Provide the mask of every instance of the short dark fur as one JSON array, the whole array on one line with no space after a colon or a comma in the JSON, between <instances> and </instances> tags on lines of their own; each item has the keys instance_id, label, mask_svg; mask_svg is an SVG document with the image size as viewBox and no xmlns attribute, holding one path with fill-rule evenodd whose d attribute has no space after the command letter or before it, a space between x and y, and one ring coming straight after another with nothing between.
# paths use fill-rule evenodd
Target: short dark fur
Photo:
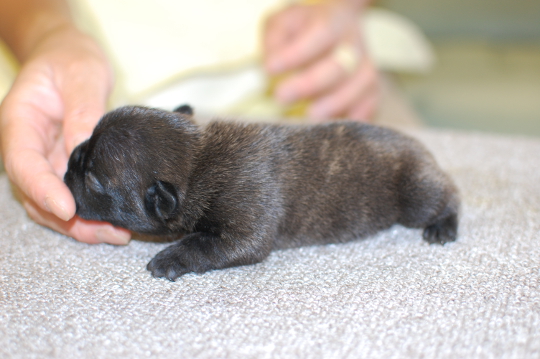
<instances>
[{"instance_id":1,"label":"short dark fur","mask_svg":"<svg viewBox=\"0 0 540 359\"><path fill-rule=\"evenodd\" d=\"M353 122L339 122L313 126L294 126L213 121L202 129L191 120L191 107L181 106L176 113L141 107L124 107L106 114L95 129L91 138L77 147L71 155L65 181L75 197L78 215L84 219L105 221L138 232L159 235L178 235L181 239L156 255L147 266L153 275L173 280L184 274L260 262L267 257L272 249L343 242L371 235L396 223L415 228L424 228L424 239L430 243L445 243L456 239L459 201L456 189L449 177L439 169L432 156L416 141L391 130Z\"/></svg>"}]
</instances>

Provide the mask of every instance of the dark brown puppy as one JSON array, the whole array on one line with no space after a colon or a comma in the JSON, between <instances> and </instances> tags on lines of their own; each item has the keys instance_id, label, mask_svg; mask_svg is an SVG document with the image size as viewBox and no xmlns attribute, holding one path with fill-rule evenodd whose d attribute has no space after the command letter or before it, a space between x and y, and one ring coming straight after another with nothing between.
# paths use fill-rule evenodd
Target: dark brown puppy
<instances>
[{"instance_id":1,"label":"dark brown puppy","mask_svg":"<svg viewBox=\"0 0 540 359\"><path fill-rule=\"evenodd\" d=\"M424 228L424 239L430 243L444 243L456 239L459 200L456 189L449 177L439 169L432 156L416 141L391 130L354 122L343 122L312 126L294 126L224 122L215 121L202 128L191 121L191 108L183 105L176 113L141 107L123 107L105 115L95 129L91 138L77 147L71 155L65 181L75 197L78 215L84 219L106 221L133 231L159 235L178 235L181 239L156 255L147 267L153 275L174 280L183 274L261 262L272 249L341 242L369 236L396 223L415 228Z\"/></svg>"}]
</instances>

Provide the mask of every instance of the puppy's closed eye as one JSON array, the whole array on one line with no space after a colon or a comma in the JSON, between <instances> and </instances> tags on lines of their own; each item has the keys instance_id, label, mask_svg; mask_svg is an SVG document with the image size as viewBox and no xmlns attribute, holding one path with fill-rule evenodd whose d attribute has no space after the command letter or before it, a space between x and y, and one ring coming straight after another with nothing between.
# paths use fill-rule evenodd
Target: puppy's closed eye
<instances>
[{"instance_id":1,"label":"puppy's closed eye","mask_svg":"<svg viewBox=\"0 0 540 359\"><path fill-rule=\"evenodd\" d=\"M87 172L85 178L85 183L86 187L92 191L99 193L105 193L106 191L104 187L96 176L91 172Z\"/></svg>"}]
</instances>

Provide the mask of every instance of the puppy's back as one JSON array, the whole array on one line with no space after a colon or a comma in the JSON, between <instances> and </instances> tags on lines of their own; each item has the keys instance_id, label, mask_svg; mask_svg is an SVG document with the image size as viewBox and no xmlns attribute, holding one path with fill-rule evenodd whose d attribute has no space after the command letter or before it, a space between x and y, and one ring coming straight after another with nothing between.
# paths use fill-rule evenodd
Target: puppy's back
<instances>
[{"instance_id":1,"label":"puppy's back","mask_svg":"<svg viewBox=\"0 0 540 359\"><path fill-rule=\"evenodd\" d=\"M353 122L343 122L312 126L291 126L214 122L207 126L203 135L204 148L199 161L199 173L193 177L197 181L192 184L196 193L219 193L207 207L215 209L205 217L223 219L248 227L254 224L276 229L270 235L275 238L274 248L282 248L316 244L343 242L368 236L397 222L410 227L423 227L443 209L456 192L450 180L438 167L430 154L416 141L392 130ZM200 188L210 183L215 187L211 190Z\"/></svg>"}]
</instances>

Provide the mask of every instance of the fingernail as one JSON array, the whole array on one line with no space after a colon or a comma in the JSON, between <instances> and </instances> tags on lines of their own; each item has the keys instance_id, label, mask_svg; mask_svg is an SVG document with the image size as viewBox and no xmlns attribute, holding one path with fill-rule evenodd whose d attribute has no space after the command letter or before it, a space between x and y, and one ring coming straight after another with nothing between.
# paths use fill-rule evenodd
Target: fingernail
<instances>
[{"instance_id":1,"label":"fingernail","mask_svg":"<svg viewBox=\"0 0 540 359\"><path fill-rule=\"evenodd\" d=\"M107 227L98 229L95 233L96 238L99 242L112 244L117 245L127 245L131 239L131 235L129 232L118 230L113 227Z\"/></svg>"},{"instance_id":2,"label":"fingernail","mask_svg":"<svg viewBox=\"0 0 540 359\"><path fill-rule=\"evenodd\" d=\"M54 199L50 197L46 197L45 200L45 206L48 211L52 213L59 218L65 221L67 221L71 219L71 217L68 213L64 207L59 204Z\"/></svg>"}]
</instances>

